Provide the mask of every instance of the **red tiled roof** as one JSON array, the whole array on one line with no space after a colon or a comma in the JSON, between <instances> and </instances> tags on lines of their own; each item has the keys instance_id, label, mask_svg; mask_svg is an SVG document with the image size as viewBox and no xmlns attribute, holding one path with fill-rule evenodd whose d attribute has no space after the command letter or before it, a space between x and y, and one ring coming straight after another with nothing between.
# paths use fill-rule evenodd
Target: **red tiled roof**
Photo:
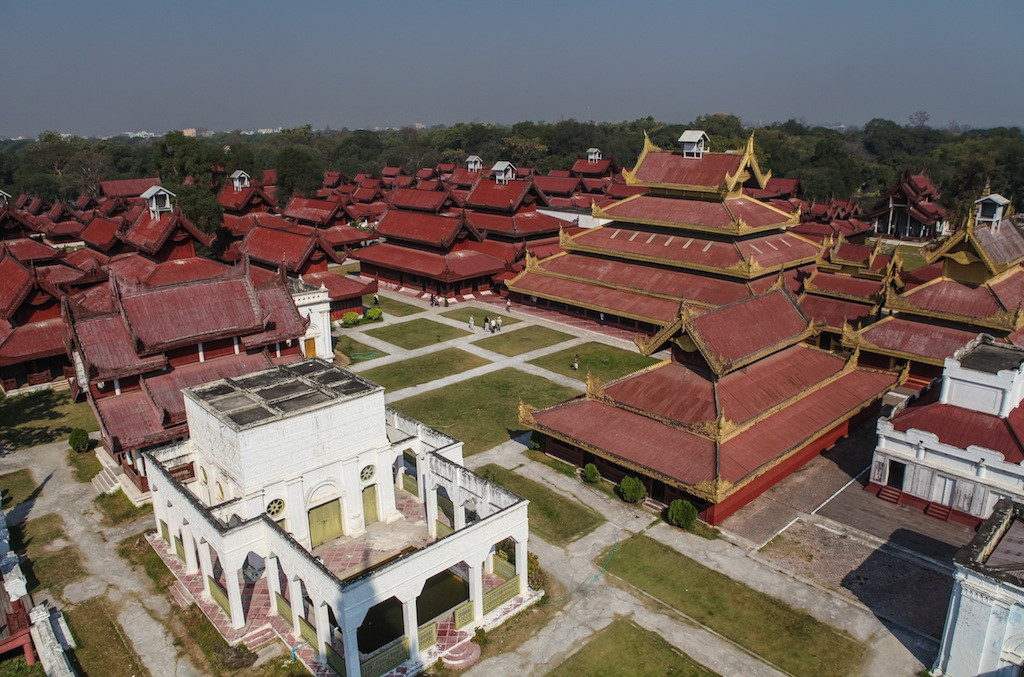
<instances>
[{"instance_id":1,"label":"red tiled roof","mask_svg":"<svg viewBox=\"0 0 1024 677\"><path fill-rule=\"evenodd\" d=\"M570 171L576 174L591 175L602 175L607 173L611 170L612 162L610 159L604 159L592 162L585 158L577 158Z\"/></svg>"},{"instance_id":2,"label":"red tiled roof","mask_svg":"<svg viewBox=\"0 0 1024 677\"><path fill-rule=\"evenodd\" d=\"M662 295L718 306L749 298L752 294L742 282L721 279L674 269L667 269L631 262L569 253L563 256L548 259L540 264L540 269L546 272L578 279L634 289L638 292Z\"/></svg>"},{"instance_id":3,"label":"red tiled roof","mask_svg":"<svg viewBox=\"0 0 1024 677\"><path fill-rule=\"evenodd\" d=\"M33 287L33 274L12 256L6 255L0 258L0 278L3 282L0 286L0 318L7 319L14 313Z\"/></svg>"},{"instance_id":4,"label":"red tiled roof","mask_svg":"<svg viewBox=\"0 0 1024 677\"><path fill-rule=\"evenodd\" d=\"M1012 265L1024 260L1024 236L1008 219L1004 219L1000 227L995 229L990 226L978 227L973 228L973 237L979 248L998 266L1002 267Z\"/></svg>"},{"instance_id":5,"label":"red tiled roof","mask_svg":"<svg viewBox=\"0 0 1024 677\"><path fill-rule=\"evenodd\" d=\"M154 254L158 252L177 229L181 228L197 241L207 246L213 244L213 236L204 234L175 207L171 213L162 213L159 218L154 219L148 210L143 211L135 221L119 237L125 242L149 254Z\"/></svg>"},{"instance_id":6,"label":"red tiled roof","mask_svg":"<svg viewBox=\"0 0 1024 677\"><path fill-rule=\"evenodd\" d=\"M446 191L433 191L408 188L399 188L392 191L389 196L390 205L398 208L436 213L442 210L451 199Z\"/></svg>"},{"instance_id":7,"label":"red tiled roof","mask_svg":"<svg viewBox=\"0 0 1024 677\"><path fill-rule=\"evenodd\" d=\"M360 249L353 256L364 262L385 268L407 272L442 281L454 281L492 275L505 269L505 262L483 253L470 250L453 251L446 255L387 243L382 243Z\"/></svg>"},{"instance_id":8,"label":"red tiled roof","mask_svg":"<svg viewBox=\"0 0 1024 677\"><path fill-rule=\"evenodd\" d=\"M938 402L932 402L921 406L910 406L892 418L891 422L895 430L903 432L913 429L931 433L937 436L940 443L966 450L970 446L978 446L1001 453L1007 462L1019 464L1024 462L1024 446L1021 441L1021 435L1024 431L1020 425L1022 414L1021 408L1017 406L1008 419Z\"/></svg>"},{"instance_id":9,"label":"red tiled roof","mask_svg":"<svg viewBox=\"0 0 1024 677\"><path fill-rule=\"evenodd\" d=\"M43 243L33 239L27 238L17 238L0 241L0 246L3 246L11 256L21 262L27 262L42 261L57 258L58 254L57 250Z\"/></svg>"},{"instance_id":10,"label":"red tiled roof","mask_svg":"<svg viewBox=\"0 0 1024 677\"><path fill-rule=\"evenodd\" d=\"M373 238L368 233L353 227L339 223L322 231L323 238L332 248L337 248L358 243Z\"/></svg>"},{"instance_id":11,"label":"red tiled roof","mask_svg":"<svg viewBox=\"0 0 1024 677\"><path fill-rule=\"evenodd\" d=\"M86 226L81 233L82 240L96 249L103 252L110 252L114 245L118 240L117 236L122 225L113 221L102 218L93 218Z\"/></svg>"},{"instance_id":12,"label":"red tiled roof","mask_svg":"<svg viewBox=\"0 0 1024 677\"><path fill-rule=\"evenodd\" d=\"M340 259L335 255L332 247L322 240L321 231L316 228L294 224L289 224L288 228L269 227L258 224L250 230L239 246L238 251L256 261L273 266L284 264L287 270L294 272L302 269L318 249L330 259L340 263Z\"/></svg>"},{"instance_id":13,"label":"red tiled roof","mask_svg":"<svg viewBox=\"0 0 1024 677\"><path fill-rule=\"evenodd\" d=\"M377 292L377 280L368 280L350 275L343 275L328 271L306 274L301 277L304 282L316 287L322 286L326 288L331 301L339 301L360 297Z\"/></svg>"},{"instance_id":14,"label":"red tiled roof","mask_svg":"<svg viewBox=\"0 0 1024 677\"><path fill-rule=\"evenodd\" d=\"M270 281L260 284L256 291L263 332L241 336L241 346L246 349L251 349L302 337L309 325L310 319L301 316L290 293L280 278L276 277Z\"/></svg>"},{"instance_id":15,"label":"red tiled roof","mask_svg":"<svg viewBox=\"0 0 1024 677\"><path fill-rule=\"evenodd\" d=\"M606 217L626 222L656 224L670 227L687 228L727 232L735 231L739 220L752 229L782 228L790 219L789 215L782 214L761 202L745 197L729 198L723 201L710 201L641 195L607 206L603 211Z\"/></svg>"},{"instance_id":16,"label":"red tiled roof","mask_svg":"<svg viewBox=\"0 0 1024 677\"><path fill-rule=\"evenodd\" d=\"M295 197L288 204L283 213L284 217L325 227L334 221L345 216L344 210L341 204L329 201Z\"/></svg>"},{"instance_id":17,"label":"red tiled roof","mask_svg":"<svg viewBox=\"0 0 1024 677\"><path fill-rule=\"evenodd\" d=\"M823 296L807 294L799 299L800 305L806 315L816 322L822 323L831 328L837 329L842 327L845 320L854 325L862 323L873 315L875 311L874 305L869 304Z\"/></svg>"},{"instance_id":18,"label":"red tiled roof","mask_svg":"<svg viewBox=\"0 0 1024 677\"><path fill-rule=\"evenodd\" d=\"M136 449L170 440L185 434L185 426L175 426L168 429L164 429L160 414L144 391L132 391L116 396L100 398L93 401L104 436L114 446L113 451Z\"/></svg>"},{"instance_id":19,"label":"red tiled roof","mask_svg":"<svg viewBox=\"0 0 1024 677\"><path fill-rule=\"evenodd\" d=\"M945 358L952 356L954 352L976 337L979 332L940 325L897 316L891 316L869 326L861 332L861 338L870 345L863 346L863 350L870 350L874 346L890 353L910 354L934 364L942 364Z\"/></svg>"},{"instance_id":20,"label":"red tiled roof","mask_svg":"<svg viewBox=\"0 0 1024 677\"><path fill-rule=\"evenodd\" d=\"M474 227L485 232L500 234L511 237L525 237L557 233L559 229L565 222L554 217L538 212L534 209L520 210L511 216L494 214L469 210L465 212L466 220Z\"/></svg>"},{"instance_id":21,"label":"red tiled roof","mask_svg":"<svg viewBox=\"0 0 1024 677\"><path fill-rule=\"evenodd\" d=\"M882 280L873 280L838 274L825 273L818 271L805 283L816 290L826 294L830 292L845 296L854 296L868 300L875 298L881 294L884 286Z\"/></svg>"},{"instance_id":22,"label":"red tiled roof","mask_svg":"<svg viewBox=\"0 0 1024 677\"><path fill-rule=\"evenodd\" d=\"M118 314L91 318L79 319L74 322L73 329L84 360L90 371L90 378L96 380L108 380L160 369L167 364L164 354L158 354L147 357L139 357L137 353L137 344L123 317Z\"/></svg>"},{"instance_id":23,"label":"red tiled roof","mask_svg":"<svg viewBox=\"0 0 1024 677\"><path fill-rule=\"evenodd\" d=\"M917 287L903 294L901 300L918 309L974 318L990 317L1003 309L989 288L985 285L974 287L950 279L940 279Z\"/></svg>"},{"instance_id":24,"label":"red tiled roof","mask_svg":"<svg viewBox=\"0 0 1024 677\"><path fill-rule=\"evenodd\" d=\"M532 180L515 179L505 184L500 184L493 180L489 179L478 182L470 192L465 201L467 207L498 210L508 212L516 212L526 201L533 187Z\"/></svg>"},{"instance_id":25,"label":"red tiled roof","mask_svg":"<svg viewBox=\"0 0 1024 677\"><path fill-rule=\"evenodd\" d=\"M222 263L198 256L189 258L175 259L153 265L149 271L142 280L151 287L156 287L228 276L232 275L232 268Z\"/></svg>"},{"instance_id":26,"label":"red tiled roof","mask_svg":"<svg viewBox=\"0 0 1024 677\"><path fill-rule=\"evenodd\" d=\"M183 389L225 378L231 378L266 369L272 366L270 361L262 351L254 354L242 353L176 367L170 372L144 378L145 389L155 407L170 425L186 423Z\"/></svg>"},{"instance_id":27,"label":"red tiled roof","mask_svg":"<svg viewBox=\"0 0 1024 677\"><path fill-rule=\"evenodd\" d=\"M381 219L376 228L376 232L390 241L399 240L431 245L447 249L461 234L463 238L469 236L480 238L474 233L467 231L465 222L461 216L451 215L440 215L397 209L389 209Z\"/></svg>"},{"instance_id":28,"label":"red tiled roof","mask_svg":"<svg viewBox=\"0 0 1024 677\"><path fill-rule=\"evenodd\" d=\"M553 277L532 271L528 271L523 275L508 285L511 290L530 296L537 296L576 306L580 306L625 317L638 319L656 325L668 325L678 316L679 302L626 290L616 289L577 280Z\"/></svg>"},{"instance_id":29,"label":"red tiled roof","mask_svg":"<svg viewBox=\"0 0 1024 677\"><path fill-rule=\"evenodd\" d=\"M793 297L786 290L776 290L714 309L690 318L687 322L687 332L718 373L726 373L773 348L780 348L801 340L809 324L808 318L803 314Z\"/></svg>"},{"instance_id":30,"label":"red tiled roof","mask_svg":"<svg viewBox=\"0 0 1024 677\"><path fill-rule=\"evenodd\" d=\"M103 195L107 197L138 197L151 187L160 185L161 181L159 176L153 177L100 181L100 190Z\"/></svg>"},{"instance_id":31,"label":"red tiled roof","mask_svg":"<svg viewBox=\"0 0 1024 677\"><path fill-rule=\"evenodd\" d=\"M634 179L637 183L647 185L685 185L716 189L725 183L727 175L735 175L741 165L742 155L705 152L701 158L686 158L679 152L656 151L646 153L633 172Z\"/></svg>"},{"instance_id":32,"label":"red tiled roof","mask_svg":"<svg viewBox=\"0 0 1024 677\"><path fill-rule=\"evenodd\" d=\"M0 343L0 367L22 362L65 354L64 340L68 329L62 317L32 322L13 328Z\"/></svg>"},{"instance_id":33,"label":"red tiled roof","mask_svg":"<svg viewBox=\"0 0 1024 677\"><path fill-rule=\"evenodd\" d=\"M66 255L64 260L68 263L77 267L82 270L92 270L105 266L109 258L107 255L92 249L85 247Z\"/></svg>"},{"instance_id":34,"label":"red tiled roof","mask_svg":"<svg viewBox=\"0 0 1024 677\"><path fill-rule=\"evenodd\" d=\"M546 194L550 195L571 196L580 186L580 179L576 177L569 177L545 176L538 175L533 178L533 183Z\"/></svg>"}]
</instances>

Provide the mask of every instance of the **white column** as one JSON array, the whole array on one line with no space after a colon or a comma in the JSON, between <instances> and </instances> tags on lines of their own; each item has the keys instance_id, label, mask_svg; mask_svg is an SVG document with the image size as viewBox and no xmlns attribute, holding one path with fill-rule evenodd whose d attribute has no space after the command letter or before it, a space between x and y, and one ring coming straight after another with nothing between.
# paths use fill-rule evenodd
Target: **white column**
<instances>
[{"instance_id":1,"label":"white column","mask_svg":"<svg viewBox=\"0 0 1024 677\"><path fill-rule=\"evenodd\" d=\"M158 538L162 538L161 526L160 523L165 517L165 502L162 496L162 492L158 491L158 487L151 486L153 511Z\"/></svg>"},{"instance_id":2,"label":"white column","mask_svg":"<svg viewBox=\"0 0 1024 677\"><path fill-rule=\"evenodd\" d=\"M437 508L438 510L436 488L432 488L426 492L425 502L426 504L426 518L429 536L432 538L437 538L437 528L436 524L437 518Z\"/></svg>"},{"instance_id":3,"label":"white column","mask_svg":"<svg viewBox=\"0 0 1024 677\"><path fill-rule=\"evenodd\" d=\"M357 638L357 632L358 626L353 627L347 624L343 627L342 635L346 668L346 677L361 677L361 664Z\"/></svg>"},{"instance_id":4,"label":"white column","mask_svg":"<svg viewBox=\"0 0 1024 677\"><path fill-rule=\"evenodd\" d=\"M479 622L483 616L483 582L482 578L483 568L483 562L478 563L469 563L470 595L473 605L473 617L475 622Z\"/></svg>"},{"instance_id":5,"label":"white column","mask_svg":"<svg viewBox=\"0 0 1024 677\"><path fill-rule=\"evenodd\" d=\"M456 531L460 530L466 526L466 518L464 504L464 495L460 488L456 487L453 498L453 527Z\"/></svg>"},{"instance_id":6,"label":"white column","mask_svg":"<svg viewBox=\"0 0 1024 677\"><path fill-rule=\"evenodd\" d=\"M239 580L239 569L232 567L226 568L225 573L232 627L236 629L243 627L245 624L245 617L241 595L241 588Z\"/></svg>"},{"instance_id":7,"label":"white column","mask_svg":"<svg viewBox=\"0 0 1024 677\"><path fill-rule=\"evenodd\" d=\"M289 581L289 598L292 614L292 625L296 632L299 633L299 619L303 614L304 601L303 601L301 580L296 576Z\"/></svg>"},{"instance_id":8,"label":"white column","mask_svg":"<svg viewBox=\"0 0 1024 677\"><path fill-rule=\"evenodd\" d=\"M266 566L265 575L267 579L270 596L270 606L269 613L277 615L277 600L275 595L281 595L280 584L280 578L278 561L276 557L272 555L266 558L265 562Z\"/></svg>"},{"instance_id":9,"label":"white column","mask_svg":"<svg viewBox=\"0 0 1024 677\"><path fill-rule=\"evenodd\" d=\"M195 538L191 530L187 525L183 525L181 530L182 536L183 546L185 550L185 562L187 574L195 574L198 569L198 563L196 555L196 545Z\"/></svg>"},{"instance_id":10,"label":"white column","mask_svg":"<svg viewBox=\"0 0 1024 677\"><path fill-rule=\"evenodd\" d=\"M528 589L528 551L526 535L521 536L523 537L517 538L515 550L516 570L519 577L520 585L520 594L524 594Z\"/></svg>"},{"instance_id":11,"label":"white column","mask_svg":"<svg viewBox=\"0 0 1024 677\"><path fill-rule=\"evenodd\" d=\"M200 567L202 572L203 591L208 597L210 593L210 584L209 580L213 573L212 559L210 555L209 545L206 541L201 539L198 546Z\"/></svg>"},{"instance_id":12,"label":"white column","mask_svg":"<svg viewBox=\"0 0 1024 677\"><path fill-rule=\"evenodd\" d=\"M320 602L315 605L315 622L318 646L316 648L321 661L326 661L326 645L330 640L330 626L328 610L328 606L326 602Z\"/></svg>"},{"instance_id":13,"label":"white column","mask_svg":"<svg viewBox=\"0 0 1024 677\"><path fill-rule=\"evenodd\" d=\"M411 657L415 659L419 654L418 625L416 602L416 598L414 597L410 600L402 602L403 608L404 631L407 638Z\"/></svg>"}]
</instances>

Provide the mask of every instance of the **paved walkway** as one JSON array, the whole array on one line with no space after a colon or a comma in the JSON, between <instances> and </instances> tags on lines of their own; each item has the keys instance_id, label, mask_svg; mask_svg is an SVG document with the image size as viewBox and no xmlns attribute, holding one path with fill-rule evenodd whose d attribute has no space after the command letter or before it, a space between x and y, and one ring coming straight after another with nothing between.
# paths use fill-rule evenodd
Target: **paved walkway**
<instances>
[{"instance_id":1,"label":"paved walkway","mask_svg":"<svg viewBox=\"0 0 1024 677\"><path fill-rule=\"evenodd\" d=\"M64 440L10 453L0 459L0 475L26 468L31 470L36 481L45 484L41 493L10 512L7 520L16 523L49 513L61 514L70 541L80 550L88 577L66 587L64 593L67 602L76 603L104 594L119 611L118 622L151 675L196 676L200 674L186 657L179 656L173 637L165 625L171 617L169 597L153 593L150 579L134 569L116 553L116 543L126 537L152 527L153 521L149 518L116 528L103 527L100 522L101 516L94 507L95 491L90 483L80 483L74 480L66 461L67 445Z\"/></svg>"}]
</instances>

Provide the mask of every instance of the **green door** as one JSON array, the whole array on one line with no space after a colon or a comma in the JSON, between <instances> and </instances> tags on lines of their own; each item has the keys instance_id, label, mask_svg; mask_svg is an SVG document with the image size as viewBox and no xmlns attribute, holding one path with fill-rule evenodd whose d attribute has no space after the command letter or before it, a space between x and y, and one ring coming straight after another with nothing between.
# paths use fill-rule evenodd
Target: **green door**
<instances>
[{"instance_id":1,"label":"green door","mask_svg":"<svg viewBox=\"0 0 1024 677\"><path fill-rule=\"evenodd\" d=\"M376 493L376 484L364 488L362 492L364 520L364 526L378 521Z\"/></svg>"},{"instance_id":2,"label":"green door","mask_svg":"<svg viewBox=\"0 0 1024 677\"><path fill-rule=\"evenodd\" d=\"M308 512L311 543L312 548L318 545L342 535L341 505L339 500L335 500L314 508Z\"/></svg>"}]
</instances>

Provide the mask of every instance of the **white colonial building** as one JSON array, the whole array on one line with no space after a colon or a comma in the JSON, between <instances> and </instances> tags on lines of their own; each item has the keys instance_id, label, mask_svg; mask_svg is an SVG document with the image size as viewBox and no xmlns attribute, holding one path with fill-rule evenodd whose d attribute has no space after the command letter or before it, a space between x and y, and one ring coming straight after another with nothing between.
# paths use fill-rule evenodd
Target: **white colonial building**
<instances>
[{"instance_id":1,"label":"white colonial building","mask_svg":"<svg viewBox=\"0 0 1024 677\"><path fill-rule=\"evenodd\" d=\"M978 675L989 677L1015 677L1024 671L1024 505L1008 500L1001 500L995 506L992 514L969 544L958 552L954 566L954 584L939 652L931 674L953 677L972 677Z\"/></svg>"},{"instance_id":2,"label":"white colonial building","mask_svg":"<svg viewBox=\"0 0 1024 677\"><path fill-rule=\"evenodd\" d=\"M184 390L190 437L185 443L146 454L158 533L153 544L230 642L249 641L270 626L287 641L290 632L313 648L311 661L351 676L382 673L408 661L411 668L432 662L470 635L474 627L494 625L540 596L527 585L528 502L462 467L462 443L384 407L384 388L316 358Z\"/></svg>"},{"instance_id":3,"label":"white colonial building","mask_svg":"<svg viewBox=\"0 0 1024 677\"><path fill-rule=\"evenodd\" d=\"M871 471L871 482L881 498L916 506L937 517L957 520L975 526L988 516L999 498L1024 499L1024 409L1019 405L1024 397L1024 349L995 341L992 337L982 334L945 361L941 385L896 408L889 417L880 419L877 426L878 438Z\"/></svg>"}]
</instances>

